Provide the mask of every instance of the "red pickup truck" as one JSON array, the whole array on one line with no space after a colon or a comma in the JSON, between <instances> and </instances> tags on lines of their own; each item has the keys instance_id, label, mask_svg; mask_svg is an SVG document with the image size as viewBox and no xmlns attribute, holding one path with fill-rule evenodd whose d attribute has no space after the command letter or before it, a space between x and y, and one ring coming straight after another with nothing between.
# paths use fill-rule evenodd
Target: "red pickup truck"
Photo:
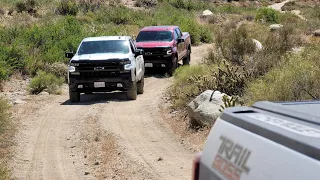
<instances>
[{"instance_id":1,"label":"red pickup truck","mask_svg":"<svg viewBox=\"0 0 320 180\"><path fill-rule=\"evenodd\" d=\"M178 62L182 60L184 65L189 65L190 61L191 47L191 40L189 32L182 32L178 26L149 26L144 28L140 30L135 41L136 47L144 50L144 60L146 68L153 67L165 67L168 74L172 75L178 66Z\"/></svg>"}]
</instances>

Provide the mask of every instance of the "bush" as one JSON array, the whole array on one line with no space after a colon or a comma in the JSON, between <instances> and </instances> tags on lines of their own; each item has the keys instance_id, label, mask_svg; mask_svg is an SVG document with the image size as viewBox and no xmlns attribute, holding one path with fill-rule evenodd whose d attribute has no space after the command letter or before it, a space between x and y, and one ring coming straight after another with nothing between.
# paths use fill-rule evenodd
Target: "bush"
<instances>
[{"instance_id":1,"label":"bush","mask_svg":"<svg viewBox=\"0 0 320 180\"><path fill-rule=\"evenodd\" d=\"M16 2L16 11L19 13L23 12L27 12L31 14L32 14L36 13L36 9L35 9L37 5L37 2L34 0L27 0L23 2Z\"/></svg>"},{"instance_id":2,"label":"bush","mask_svg":"<svg viewBox=\"0 0 320 180\"><path fill-rule=\"evenodd\" d=\"M296 9L296 2L292 1L290 2L288 2L284 4L281 8L282 11L291 11Z\"/></svg>"},{"instance_id":3,"label":"bush","mask_svg":"<svg viewBox=\"0 0 320 180\"><path fill-rule=\"evenodd\" d=\"M246 27L242 26L237 29L233 29L229 30L229 32L225 30L220 30L216 36L216 43L219 50L224 58L230 62L231 62L237 65L243 65L245 64L245 60L248 56L252 55L255 51L255 45L251 38L248 37L248 33Z\"/></svg>"},{"instance_id":4,"label":"bush","mask_svg":"<svg viewBox=\"0 0 320 180\"><path fill-rule=\"evenodd\" d=\"M158 1L156 0L137 0L135 4L137 7L155 7L158 3Z\"/></svg>"},{"instance_id":5,"label":"bush","mask_svg":"<svg viewBox=\"0 0 320 180\"><path fill-rule=\"evenodd\" d=\"M50 73L47 73L43 71L38 71L37 75L33 78L32 79L29 85L29 92L32 94L38 94L44 90L51 94L58 94L60 93L59 89L62 85L64 81L64 79L63 78L59 78L54 75Z\"/></svg>"},{"instance_id":6,"label":"bush","mask_svg":"<svg viewBox=\"0 0 320 180\"><path fill-rule=\"evenodd\" d=\"M294 55L290 56L280 65L276 67L272 70L264 77L258 79L249 84L248 88L245 93L245 100L249 105L257 101L265 100L272 101L295 101L316 99L320 99L320 79L319 81L320 73L320 66L319 61L313 60L317 58L316 52L312 52L313 55L309 56L305 54L299 55Z\"/></svg>"},{"instance_id":7,"label":"bush","mask_svg":"<svg viewBox=\"0 0 320 180\"><path fill-rule=\"evenodd\" d=\"M183 107L187 105L192 99L204 91L208 89L214 89L215 85L213 77L211 75L211 67L198 65L199 66L183 66L177 69L176 70L174 74L174 80L173 84L170 89L170 96L173 101L173 105L177 107Z\"/></svg>"},{"instance_id":8,"label":"bush","mask_svg":"<svg viewBox=\"0 0 320 180\"><path fill-rule=\"evenodd\" d=\"M73 15L73 16L77 15L77 14L79 10L77 5L75 1L73 0L61 0L57 8L56 13L62 15Z\"/></svg>"},{"instance_id":9,"label":"bush","mask_svg":"<svg viewBox=\"0 0 320 180\"><path fill-rule=\"evenodd\" d=\"M78 3L79 10L80 9L84 12L94 12L101 7L104 2L101 0L81 0Z\"/></svg>"},{"instance_id":10,"label":"bush","mask_svg":"<svg viewBox=\"0 0 320 180\"><path fill-rule=\"evenodd\" d=\"M63 63L57 62L55 62L51 64L47 64L43 66L43 70L48 73L50 73L58 77L61 77L65 79L66 80L67 80L68 70L67 65Z\"/></svg>"},{"instance_id":11,"label":"bush","mask_svg":"<svg viewBox=\"0 0 320 180\"><path fill-rule=\"evenodd\" d=\"M269 23L279 23L279 12L276 11L276 10L269 8L267 8L263 7L265 8L260 8L257 13L256 17L256 21L257 19L258 21L262 20Z\"/></svg>"}]
</instances>

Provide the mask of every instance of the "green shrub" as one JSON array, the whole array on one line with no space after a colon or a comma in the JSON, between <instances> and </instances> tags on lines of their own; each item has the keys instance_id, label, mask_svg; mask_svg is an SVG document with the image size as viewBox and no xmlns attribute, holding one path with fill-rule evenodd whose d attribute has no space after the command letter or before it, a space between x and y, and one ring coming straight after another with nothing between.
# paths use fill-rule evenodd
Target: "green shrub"
<instances>
[{"instance_id":1,"label":"green shrub","mask_svg":"<svg viewBox=\"0 0 320 180\"><path fill-rule=\"evenodd\" d=\"M47 73L43 71L38 71L37 75L33 78L32 79L29 85L29 92L32 94L38 94L44 90L51 94L59 94L60 92L59 88L60 88L64 81L64 79L63 78L59 78L54 75L50 73Z\"/></svg>"},{"instance_id":2,"label":"green shrub","mask_svg":"<svg viewBox=\"0 0 320 180\"><path fill-rule=\"evenodd\" d=\"M237 65L243 65L245 64L245 60L248 56L252 55L255 51L255 45L251 38L250 39L247 30L245 26L241 26L237 29L229 29L229 32L224 30L220 30L216 36L216 42L217 46L221 52L222 56L227 60Z\"/></svg>"},{"instance_id":3,"label":"green shrub","mask_svg":"<svg viewBox=\"0 0 320 180\"><path fill-rule=\"evenodd\" d=\"M62 15L73 15L73 16L77 15L78 11L79 11L78 6L75 1L76 0L61 0L57 8L56 13Z\"/></svg>"},{"instance_id":4,"label":"green shrub","mask_svg":"<svg viewBox=\"0 0 320 180\"><path fill-rule=\"evenodd\" d=\"M318 53L320 49L320 45L316 47L308 48L301 54L297 54L289 56L284 59L281 64L277 66L264 76L256 80L249 84L247 89L246 89L244 98L247 103L251 104L257 101L265 100L272 101L295 101L316 99L320 99L320 79L319 81L320 73L320 64L318 60Z\"/></svg>"},{"instance_id":5,"label":"green shrub","mask_svg":"<svg viewBox=\"0 0 320 180\"><path fill-rule=\"evenodd\" d=\"M158 1L156 0L137 0L135 4L137 7L146 7L150 8L151 7L155 7L158 3Z\"/></svg>"},{"instance_id":6,"label":"green shrub","mask_svg":"<svg viewBox=\"0 0 320 180\"><path fill-rule=\"evenodd\" d=\"M50 73L58 77L61 77L65 79L66 81L67 79L67 75L68 69L66 64L58 62L53 62L55 63L49 64L49 63L43 66L43 70L48 73Z\"/></svg>"},{"instance_id":7,"label":"green shrub","mask_svg":"<svg viewBox=\"0 0 320 180\"><path fill-rule=\"evenodd\" d=\"M296 2L292 1L290 2L288 2L284 4L281 8L282 11L291 11L296 9L297 7L296 6Z\"/></svg>"},{"instance_id":8,"label":"green shrub","mask_svg":"<svg viewBox=\"0 0 320 180\"><path fill-rule=\"evenodd\" d=\"M279 23L279 12L276 11L276 10L269 8L263 7L265 8L260 8L257 13L256 18L256 20L260 21L261 20L265 21L269 23Z\"/></svg>"},{"instance_id":9,"label":"green shrub","mask_svg":"<svg viewBox=\"0 0 320 180\"><path fill-rule=\"evenodd\" d=\"M215 85L213 77L211 75L211 67L207 66L198 65L196 66L183 66L177 69L176 70L174 74L174 80L173 84L170 89L170 96L173 101L173 105L177 107L183 107L187 105L192 99L204 91L208 89L214 89Z\"/></svg>"},{"instance_id":10,"label":"green shrub","mask_svg":"<svg viewBox=\"0 0 320 180\"><path fill-rule=\"evenodd\" d=\"M18 13L25 12L32 13L36 13L36 9L37 3L35 0L26 0L23 2L16 2L15 7L16 5L16 10Z\"/></svg>"}]
</instances>

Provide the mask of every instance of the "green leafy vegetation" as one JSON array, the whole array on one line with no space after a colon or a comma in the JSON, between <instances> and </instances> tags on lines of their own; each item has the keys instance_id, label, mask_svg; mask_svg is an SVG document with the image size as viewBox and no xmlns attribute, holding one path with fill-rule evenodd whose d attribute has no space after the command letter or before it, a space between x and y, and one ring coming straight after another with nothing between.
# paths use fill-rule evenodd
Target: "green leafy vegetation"
<instances>
[{"instance_id":1,"label":"green leafy vegetation","mask_svg":"<svg viewBox=\"0 0 320 180\"><path fill-rule=\"evenodd\" d=\"M208 51L208 56L203 60L204 65L189 67L183 67L183 71L178 69L174 77L174 84L170 90L171 97L176 107L184 107L194 98L205 90L209 89L218 90L248 105L260 100L281 101L304 100L319 99L319 82L318 77L320 72L319 65L319 61L316 60L319 55L319 38L315 37L305 38L305 34L309 34L310 30L314 30L319 22L316 17L306 21L291 13L280 13L268 8L260 8L257 12L256 17L256 21L246 22L235 18L226 22L220 22L214 32L214 37L215 46ZM282 27L274 31L269 30L270 23L282 23ZM257 39L264 47L260 50L256 50L256 46L251 39ZM293 53L293 48L306 46L306 48L300 52ZM194 70L198 68L203 69L198 73ZM189 87L195 90L190 93ZM199 77L197 78L188 78L190 77ZM318 7L311 7L315 9Z\"/></svg>"},{"instance_id":2,"label":"green leafy vegetation","mask_svg":"<svg viewBox=\"0 0 320 180\"><path fill-rule=\"evenodd\" d=\"M39 71L36 76L32 79L29 85L29 92L33 94L38 94L44 90L51 94L59 94L60 92L60 87L63 84L64 80L63 78L59 78L54 75L50 73L42 72L44 71Z\"/></svg>"}]
</instances>

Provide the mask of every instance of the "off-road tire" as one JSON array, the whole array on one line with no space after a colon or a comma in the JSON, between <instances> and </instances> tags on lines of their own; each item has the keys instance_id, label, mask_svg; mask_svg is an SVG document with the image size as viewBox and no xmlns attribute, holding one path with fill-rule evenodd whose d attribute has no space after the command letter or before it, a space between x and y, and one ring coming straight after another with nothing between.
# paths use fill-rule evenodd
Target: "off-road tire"
<instances>
[{"instance_id":1,"label":"off-road tire","mask_svg":"<svg viewBox=\"0 0 320 180\"><path fill-rule=\"evenodd\" d=\"M144 92L144 75L142 76L140 81L138 81L137 86L137 93L139 94L143 94Z\"/></svg>"},{"instance_id":2,"label":"off-road tire","mask_svg":"<svg viewBox=\"0 0 320 180\"><path fill-rule=\"evenodd\" d=\"M167 72L169 76L172 76L176 69L178 65L178 60L176 56L175 58L171 65L167 68Z\"/></svg>"},{"instance_id":3,"label":"off-road tire","mask_svg":"<svg viewBox=\"0 0 320 180\"><path fill-rule=\"evenodd\" d=\"M190 50L187 51L187 55L183 60L183 65L185 66L186 65L190 65L191 54Z\"/></svg>"},{"instance_id":4,"label":"off-road tire","mask_svg":"<svg viewBox=\"0 0 320 180\"><path fill-rule=\"evenodd\" d=\"M80 93L76 91L69 91L69 96L70 102L79 102L80 100Z\"/></svg>"},{"instance_id":5,"label":"off-road tire","mask_svg":"<svg viewBox=\"0 0 320 180\"><path fill-rule=\"evenodd\" d=\"M132 87L128 90L127 91L127 98L130 100L136 100L137 98L137 83L138 82L134 81Z\"/></svg>"}]
</instances>

